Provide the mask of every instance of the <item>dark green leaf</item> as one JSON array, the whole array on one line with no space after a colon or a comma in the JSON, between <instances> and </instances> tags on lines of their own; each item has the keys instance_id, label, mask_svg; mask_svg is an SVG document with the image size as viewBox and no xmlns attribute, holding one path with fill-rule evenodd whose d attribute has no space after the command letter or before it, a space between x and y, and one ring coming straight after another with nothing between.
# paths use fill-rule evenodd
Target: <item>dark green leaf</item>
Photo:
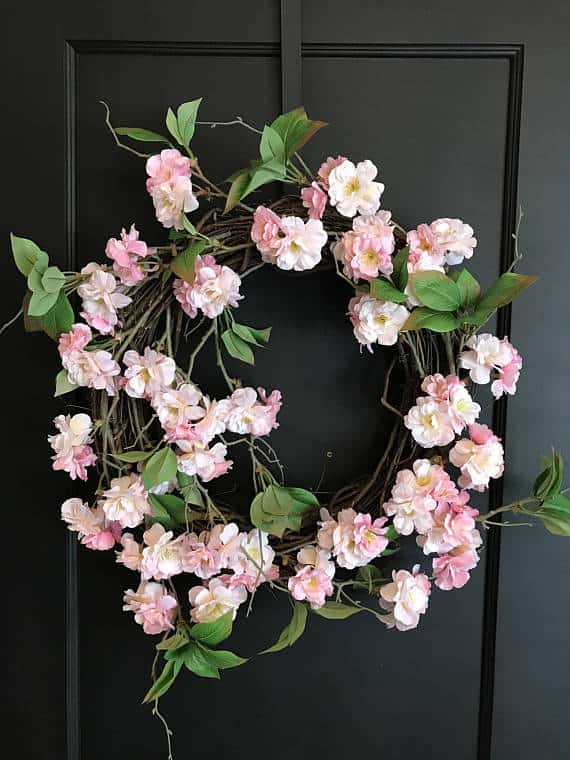
<instances>
[{"instance_id":1,"label":"dark green leaf","mask_svg":"<svg viewBox=\"0 0 570 760\"><path fill-rule=\"evenodd\" d=\"M261 164L250 170L248 181L241 196L243 198L260 187L271 182L284 179L286 170L283 164L277 159L272 159Z\"/></svg>"},{"instance_id":2,"label":"dark green leaf","mask_svg":"<svg viewBox=\"0 0 570 760\"><path fill-rule=\"evenodd\" d=\"M186 520L186 505L183 499L171 494L157 494L149 493L148 498L152 508L156 521L160 523L167 530L172 530L181 524L185 524Z\"/></svg>"},{"instance_id":3,"label":"dark green leaf","mask_svg":"<svg viewBox=\"0 0 570 760\"><path fill-rule=\"evenodd\" d=\"M184 663L188 669L196 675L201 677L219 679L220 675L218 669L210 660L206 650L195 644L191 643L184 651Z\"/></svg>"},{"instance_id":4,"label":"dark green leaf","mask_svg":"<svg viewBox=\"0 0 570 760\"><path fill-rule=\"evenodd\" d=\"M369 564L370 565L363 566L358 569L356 576L358 582L371 593L375 587L382 578L382 574L376 566Z\"/></svg>"},{"instance_id":5,"label":"dark green leaf","mask_svg":"<svg viewBox=\"0 0 570 760\"><path fill-rule=\"evenodd\" d=\"M362 608L352 606L333 601L328 601L323 606L318 609L313 610L314 613L324 618L334 620L332 619L341 620L347 618L362 611Z\"/></svg>"},{"instance_id":6,"label":"dark green leaf","mask_svg":"<svg viewBox=\"0 0 570 760\"><path fill-rule=\"evenodd\" d=\"M55 381L55 388L54 397L58 397L74 390L79 386L74 384L69 381L67 371L63 368L57 375Z\"/></svg>"},{"instance_id":7,"label":"dark green leaf","mask_svg":"<svg viewBox=\"0 0 570 760\"><path fill-rule=\"evenodd\" d=\"M114 130L117 135L126 136L137 141L150 142L163 142L169 145L172 143L165 137L155 132L143 128L123 127L119 127Z\"/></svg>"},{"instance_id":8,"label":"dark green leaf","mask_svg":"<svg viewBox=\"0 0 570 760\"><path fill-rule=\"evenodd\" d=\"M459 320L449 313L436 311L423 307L425 308L417 308L413 310L401 330L402 332L421 329L428 329L438 333L449 332L455 329L459 326Z\"/></svg>"},{"instance_id":9,"label":"dark green leaf","mask_svg":"<svg viewBox=\"0 0 570 760\"><path fill-rule=\"evenodd\" d=\"M186 249L173 258L170 264L170 268L178 277L191 284L193 283L195 275L195 264L197 256L201 254L207 245L207 241L202 240L198 240L192 242Z\"/></svg>"},{"instance_id":10,"label":"dark green leaf","mask_svg":"<svg viewBox=\"0 0 570 760\"><path fill-rule=\"evenodd\" d=\"M563 476L563 461L557 453L553 452L551 457L545 460L545 466L536 480L533 489L533 493L538 499L543 500L548 498L553 495L559 493L562 484Z\"/></svg>"},{"instance_id":11,"label":"dark green leaf","mask_svg":"<svg viewBox=\"0 0 570 760\"><path fill-rule=\"evenodd\" d=\"M294 602L292 618L290 622L282 631L276 643L262 652L261 654L278 652L293 645L300 637L303 633L305 629L307 617L307 608L298 602Z\"/></svg>"},{"instance_id":12,"label":"dark green leaf","mask_svg":"<svg viewBox=\"0 0 570 760\"><path fill-rule=\"evenodd\" d=\"M455 280L460 296L460 302L459 306L464 309L471 308L475 303L479 297L480 293L480 285L476 279L466 268L458 272Z\"/></svg>"},{"instance_id":13,"label":"dark green leaf","mask_svg":"<svg viewBox=\"0 0 570 760\"><path fill-rule=\"evenodd\" d=\"M190 634L191 638L200 643L209 646L218 644L226 639L230 636L232 629L232 613L230 612L209 623L197 623L190 628Z\"/></svg>"},{"instance_id":14,"label":"dark green leaf","mask_svg":"<svg viewBox=\"0 0 570 760\"><path fill-rule=\"evenodd\" d=\"M387 281L381 278L378 278L370 282L370 294L374 297L386 301L397 303L402 303L408 300L408 296L397 289Z\"/></svg>"},{"instance_id":15,"label":"dark green leaf","mask_svg":"<svg viewBox=\"0 0 570 760\"><path fill-rule=\"evenodd\" d=\"M65 282L65 276L57 266L51 266L46 269L41 278L41 284L44 290L50 293L58 293L62 288Z\"/></svg>"},{"instance_id":16,"label":"dark green leaf","mask_svg":"<svg viewBox=\"0 0 570 760\"><path fill-rule=\"evenodd\" d=\"M164 482L176 479L177 465L177 460L174 452L170 447L166 446L154 453L146 462L143 472L143 479L145 487L148 489L158 485Z\"/></svg>"},{"instance_id":17,"label":"dark green leaf","mask_svg":"<svg viewBox=\"0 0 570 760\"><path fill-rule=\"evenodd\" d=\"M476 306L474 314L463 321L480 326L488 320L495 310L510 303L516 296L535 282L537 278L534 276L522 275L510 272L501 275L482 296Z\"/></svg>"},{"instance_id":18,"label":"dark green leaf","mask_svg":"<svg viewBox=\"0 0 570 760\"><path fill-rule=\"evenodd\" d=\"M407 267L409 255L409 246L406 245L395 254L392 260L393 266L393 279L401 291L405 290L408 280L408 271Z\"/></svg>"},{"instance_id":19,"label":"dark green leaf","mask_svg":"<svg viewBox=\"0 0 570 760\"><path fill-rule=\"evenodd\" d=\"M13 257L17 267L24 276L28 277L34 266L38 260L45 261L47 267L47 254L40 249L33 241L28 239L19 237L11 233L10 235Z\"/></svg>"},{"instance_id":20,"label":"dark green leaf","mask_svg":"<svg viewBox=\"0 0 570 760\"><path fill-rule=\"evenodd\" d=\"M228 328L221 336L222 341L228 353L232 357L252 365L255 363L253 352L247 343L238 335Z\"/></svg>"},{"instance_id":21,"label":"dark green leaf","mask_svg":"<svg viewBox=\"0 0 570 760\"><path fill-rule=\"evenodd\" d=\"M166 693L176 678L182 666L182 662L167 661L162 672L145 696L142 703L147 703L156 699Z\"/></svg>"},{"instance_id":22,"label":"dark green leaf","mask_svg":"<svg viewBox=\"0 0 570 760\"><path fill-rule=\"evenodd\" d=\"M54 340L57 340L61 334L70 331L75 320L73 309L67 295L62 290L57 294L52 294L56 296L55 305L41 318L44 331Z\"/></svg>"},{"instance_id":23,"label":"dark green leaf","mask_svg":"<svg viewBox=\"0 0 570 760\"><path fill-rule=\"evenodd\" d=\"M286 157L288 158L294 153L298 151L320 129L327 124L321 121L314 121L309 119L303 107L298 107L287 113L281 115L272 122L271 126L280 136L284 144Z\"/></svg>"},{"instance_id":24,"label":"dark green leaf","mask_svg":"<svg viewBox=\"0 0 570 760\"><path fill-rule=\"evenodd\" d=\"M460 302L460 293L457 285L446 274L436 271L424 271L411 274L408 279L408 284L412 292L423 305L437 311L448 312L456 310L459 306Z\"/></svg>"},{"instance_id":25,"label":"dark green leaf","mask_svg":"<svg viewBox=\"0 0 570 760\"><path fill-rule=\"evenodd\" d=\"M294 487L286 487L286 490L296 503L308 508L318 508L320 504L318 499L312 492L302 488Z\"/></svg>"},{"instance_id":26,"label":"dark green leaf","mask_svg":"<svg viewBox=\"0 0 570 760\"><path fill-rule=\"evenodd\" d=\"M228 193L224 210L224 213L226 213L235 207L244 196L247 187L250 181L250 174L248 169L245 169L235 175L233 179Z\"/></svg>"},{"instance_id":27,"label":"dark green leaf","mask_svg":"<svg viewBox=\"0 0 570 760\"><path fill-rule=\"evenodd\" d=\"M258 329L236 323L234 323L232 327L233 332L245 341L258 346L262 346L268 343L272 327L262 329Z\"/></svg>"}]
</instances>

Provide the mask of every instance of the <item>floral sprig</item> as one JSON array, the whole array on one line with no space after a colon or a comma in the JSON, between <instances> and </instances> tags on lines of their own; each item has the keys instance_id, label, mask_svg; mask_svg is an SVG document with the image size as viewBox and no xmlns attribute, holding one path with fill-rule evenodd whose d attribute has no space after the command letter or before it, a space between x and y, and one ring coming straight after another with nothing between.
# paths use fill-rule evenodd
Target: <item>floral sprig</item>
<instances>
[{"instance_id":1,"label":"floral sprig","mask_svg":"<svg viewBox=\"0 0 570 760\"><path fill-rule=\"evenodd\" d=\"M364 611L401 632L415 628L427 610L432 586L444 591L464 587L478 562L483 539L477 525L489 527L505 512L530 516L556 535L570 535L570 502L562 490L563 460L555 453L545 462L531 495L482 515L470 504L470 491L483 491L504 473L504 451L500 439L478 419L482 408L472 397L478 385L489 384L494 398L515 393L523 359L507 338L478 332L497 309L509 303L536 279L508 271L484 293L468 268L453 269L473 257L477 244L472 227L459 219L443 217L405 231L380 204L384 187L371 160L354 162L341 155L327 158L314 175L298 151L324 125L297 108L258 130L239 119L231 121L260 134L259 158L232 176L227 191L206 176L192 147L200 100L167 110L167 137L141 128L112 128L108 110L106 120L118 145L146 159L147 187L157 219L170 234L159 246L145 243L134 224L107 240L106 263L89 262L80 272L62 272L34 242L12 235L13 258L29 285L23 308L26 330L45 332L57 341L62 367L56 379L56 397L83 387L91 392L92 414L58 415L50 442L54 469L84 481L92 468L99 474L93 505L72 497L62 504L61 516L83 545L92 550L115 551L116 561L137 574L137 581L124 594L124 608L149 636L163 635L156 652L165 659L160 675L155 667L147 701L157 702L184 668L209 679L247 660L219 647L229 636L240 607L251 611L256 592L265 584L290 598L293 618L267 653L290 647L304 632L309 611L328 619L343 619ZM253 364L256 350L269 345L271 329L240 324L233 315L243 299L244 279L265 265L300 272L331 265L350 290L347 300L348 319L359 348L393 347L405 377L397 406L388 402L389 371L381 400L396 416L391 438L371 477L343 488L324 504L321 495L286 483L278 458L266 437L277 427L282 404L281 391L247 387L226 368L227 357ZM250 458L253 496L249 516L236 513L210 491L210 483L232 471L231 448L245 446ZM213 399L194 382L194 361L207 343L214 344L216 362L228 389L225 398ZM270 205L249 207L243 200L275 179L293 185L295 194ZM420 563L385 574L386 561L407 537L415 537ZM164 149L148 156L121 142L122 137L145 143L164 143ZM183 340L191 347L188 367L179 366L177 348ZM184 599L177 579L190 574L194 584ZM76 321L70 295L79 300L81 321Z\"/></svg>"}]
</instances>

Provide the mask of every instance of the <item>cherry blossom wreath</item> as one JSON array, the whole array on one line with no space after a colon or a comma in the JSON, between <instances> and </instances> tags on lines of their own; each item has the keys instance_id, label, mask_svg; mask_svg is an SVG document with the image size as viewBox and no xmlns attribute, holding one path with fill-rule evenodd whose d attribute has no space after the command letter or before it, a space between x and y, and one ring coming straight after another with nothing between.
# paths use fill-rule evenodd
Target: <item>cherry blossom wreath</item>
<instances>
[{"instance_id":1,"label":"cherry blossom wreath","mask_svg":"<svg viewBox=\"0 0 570 760\"><path fill-rule=\"evenodd\" d=\"M60 515L87 549L116 552L116 560L137 574L123 606L148 635L160 637L146 701L156 704L184 667L201 677L218 678L220 670L241 665L247 660L219 645L229 637L240 606L250 611L258 588L266 584L287 598L293 618L265 654L291 646L303 633L309 612L333 620L364 612L401 631L414 629L427 609L432 585L444 591L463 587L479 560L482 541L478 526L494 525L493 517L508 511L537 518L555 535L570 535L570 501L562 492L562 459L555 453L545 460L531 495L482 515L469 504L471 490L482 491L504 472L503 444L488 426L477 422L481 406L472 399L473 386L490 383L493 397L515 393L523 359L508 339L477 331L536 278L507 271L483 294L475 277L461 264L472 257L477 243L471 227L459 219L441 218L406 232L379 204L384 187L372 162L329 157L314 174L297 152L325 123L309 119L302 107L280 116L260 131L238 118L227 123L197 122L200 99L167 111L168 137L140 128L113 128L106 104L106 122L118 146L146 159L147 187L159 222L169 230L168 241L156 246L144 243L134 225L107 241L105 264L89 263L79 272L62 272L33 241L12 235L12 255L28 286L22 310L26 331L44 331L57 342L63 368L56 377L56 397L81 387L90 389L91 414L57 415L51 436L53 468L85 481L93 466L99 476L91 505L76 497L64 501ZM347 312L360 350L392 345L393 359L381 397L396 419L388 442L370 476L327 496L285 483L279 460L266 438L276 426L282 403L280 391L246 387L226 369L226 355L253 365L255 349L269 344L271 327L257 328L235 321L245 279L265 265L296 271L333 267L351 292ZM220 185L206 177L192 147L196 125L223 126L236 124L260 135L259 157ZM244 446L249 453L255 494L247 517L209 492L209 483L230 471L232 447ZM196 356L209 341L215 346L216 363L228 387L227 398L214 400L192 381ZM434 556L429 566L383 572L383 558L397 553L402 536L415 535L420 557ZM277 181L295 186L295 192L267 206L250 207L243 200L263 185ZM389 403L388 380L395 364L402 378L399 405ZM166 145L160 153L144 155L121 139ZM188 366L176 364L180 342L188 345ZM80 306L78 322L68 296L76 292Z\"/></svg>"}]
</instances>

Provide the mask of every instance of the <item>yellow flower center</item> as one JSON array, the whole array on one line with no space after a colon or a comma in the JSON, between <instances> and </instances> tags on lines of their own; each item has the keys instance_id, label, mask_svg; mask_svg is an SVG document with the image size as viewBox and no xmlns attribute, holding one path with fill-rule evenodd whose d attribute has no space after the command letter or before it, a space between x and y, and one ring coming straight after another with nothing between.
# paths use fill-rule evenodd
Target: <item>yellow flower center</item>
<instances>
[{"instance_id":1,"label":"yellow flower center","mask_svg":"<svg viewBox=\"0 0 570 760\"><path fill-rule=\"evenodd\" d=\"M360 183L358 178L354 177L347 182L344 191L346 196L350 195L359 191L360 187Z\"/></svg>"}]
</instances>

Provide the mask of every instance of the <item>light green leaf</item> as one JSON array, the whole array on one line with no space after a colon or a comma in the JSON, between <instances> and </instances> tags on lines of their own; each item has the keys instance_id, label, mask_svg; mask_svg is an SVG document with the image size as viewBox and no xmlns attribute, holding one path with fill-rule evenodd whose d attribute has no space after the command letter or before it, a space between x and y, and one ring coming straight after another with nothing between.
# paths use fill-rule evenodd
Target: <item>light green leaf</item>
<instances>
[{"instance_id":1,"label":"light green leaf","mask_svg":"<svg viewBox=\"0 0 570 760\"><path fill-rule=\"evenodd\" d=\"M174 452L170 447L166 446L154 453L146 462L143 472L143 481L146 488L148 489L161 484L166 481L170 481L176 479L177 467L177 460Z\"/></svg>"},{"instance_id":2,"label":"light green leaf","mask_svg":"<svg viewBox=\"0 0 570 760\"><path fill-rule=\"evenodd\" d=\"M447 277L444 273L436 271L423 271L414 273L409 275L408 284L412 292L423 305L437 311L448 312L456 310L459 306L461 298L458 287L451 278Z\"/></svg>"},{"instance_id":3,"label":"light green leaf","mask_svg":"<svg viewBox=\"0 0 570 760\"><path fill-rule=\"evenodd\" d=\"M247 343L238 335L228 328L221 336L222 341L227 351L232 357L252 365L255 363L253 352Z\"/></svg>"},{"instance_id":4,"label":"light green leaf","mask_svg":"<svg viewBox=\"0 0 570 760\"><path fill-rule=\"evenodd\" d=\"M263 512L280 517L287 516L292 512L294 504L294 500L285 488L279 485L270 485L265 490L263 494Z\"/></svg>"},{"instance_id":5,"label":"light green leaf","mask_svg":"<svg viewBox=\"0 0 570 760\"><path fill-rule=\"evenodd\" d=\"M55 388L54 397L58 397L65 394L77 389L78 386L70 382L68 378L68 374L66 370L62 369L57 375L55 381Z\"/></svg>"},{"instance_id":6,"label":"light green leaf","mask_svg":"<svg viewBox=\"0 0 570 760\"><path fill-rule=\"evenodd\" d=\"M114 130L117 135L126 136L137 141L148 142L163 142L169 145L173 144L165 137L155 132L146 129L133 127L119 127Z\"/></svg>"},{"instance_id":7,"label":"light green leaf","mask_svg":"<svg viewBox=\"0 0 570 760\"><path fill-rule=\"evenodd\" d=\"M200 677L218 679L220 678L219 671L217 667L210 661L205 650L196 644L190 643L184 650L184 663L189 670Z\"/></svg>"},{"instance_id":8,"label":"light green leaf","mask_svg":"<svg viewBox=\"0 0 570 760\"><path fill-rule=\"evenodd\" d=\"M182 145L188 147L193 137L195 130L195 124L199 107L203 98L201 98L181 104L177 110L177 131L180 136Z\"/></svg>"},{"instance_id":9,"label":"light green leaf","mask_svg":"<svg viewBox=\"0 0 570 760\"><path fill-rule=\"evenodd\" d=\"M394 303L402 303L408 300L408 296L397 289L387 281L381 278L377 278L370 282L370 294L375 298Z\"/></svg>"},{"instance_id":10,"label":"light green leaf","mask_svg":"<svg viewBox=\"0 0 570 760\"><path fill-rule=\"evenodd\" d=\"M61 334L70 331L75 320L73 309L67 295L62 290L58 293L50 294L55 296L56 300L55 305L44 315L40 317L43 329L53 340L57 340Z\"/></svg>"},{"instance_id":11,"label":"light green leaf","mask_svg":"<svg viewBox=\"0 0 570 760\"><path fill-rule=\"evenodd\" d=\"M209 664L218 669L227 669L236 667L246 663L249 659L240 657L231 651L225 650L218 650L202 647L202 651Z\"/></svg>"},{"instance_id":12,"label":"light green leaf","mask_svg":"<svg viewBox=\"0 0 570 760\"><path fill-rule=\"evenodd\" d=\"M271 128L281 136L285 149L285 156L288 158L294 153L299 151L318 130L327 125L325 122L310 120L307 116L305 109L302 107L298 107L287 113L278 116L271 124Z\"/></svg>"},{"instance_id":13,"label":"light green leaf","mask_svg":"<svg viewBox=\"0 0 570 760\"><path fill-rule=\"evenodd\" d=\"M229 637L232 631L232 613L230 612L212 622L206 623L198 623L193 625L190 629L190 635L192 639L204 645L210 646L215 645L220 643Z\"/></svg>"},{"instance_id":14,"label":"light green leaf","mask_svg":"<svg viewBox=\"0 0 570 760\"><path fill-rule=\"evenodd\" d=\"M263 503L264 491L254 497L250 507L250 518L253 525L263 531L271 535L282 537L285 531L289 526L289 517L277 516L266 513L263 509Z\"/></svg>"},{"instance_id":15,"label":"light green leaf","mask_svg":"<svg viewBox=\"0 0 570 760\"><path fill-rule=\"evenodd\" d=\"M183 223L184 229L192 235L197 235L197 231L195 227L190 221L184 213L183 218Z\"/></svg>"},{"instance_id":16,"label":"light green leaf","mask_svg":"<svg viewBox=\"0 0 570 760\"><path fill-rule=\"evenodd\" d=\"M167 661L162 672L145 696L142 703L147 703L156 699L163 695L169 689L179 673L183 663L174 661Z\"/></svg>"},{"instance_id":17,"label":"light green leaf","mask_svg":"<svg viewBox=\"0 0 570 760\"><path fill-rule=\"evenodd\" d=\"M300 637L303 633L305 629L307 617L307 608L298 602L294 602L292 618L290 622L282 631L276 643L262 652L260 654L272 653L280 651L293 645Z\"/></svg>"},{"instance_id":18,"label":"light green leaf","mask_svg":"<svg viewBox=\"0 0 570 760\"><path fill-rule=\"evenodd\" d=\"M41 278L41 284L44 290L50 293L59 293L65 282L65 276L57 266L51 266L46 269Z\"/></svg>"},{"instance_id":19,"label":"light green leaf","mask_svg":"<svg viewBox=\"0 0 570 760\"><path fill-rule=\"evenodd\" d=\"M476 279L466 268L457 273L455 280L460 296L460 307L464 309L471 308L476 302L480 294L480 285Z\"/></svg>"},{"instance_id":20,"label":"light green leaf","mask_svg":"<svg viewBox=\"0 0 570 760\"><path fill-rule=\"evenodd\" d=\"M440 312L425 308L417 308L413 310L401 330L402 332L421 329L428 329L438 333L449 332L457 328L460 323L458 319L451 314L446 312Z\"/></svg>"},{"instance_id":21,"label":"light green leaf","mask_svg":"<svg viewBox=\"0 0 570 760\"><path fill-rule=\"evenodd\" d=\"M47 264L48 256L31 240L19 237L11 233L10 235L13 257L17 267L24 276L28 277L34 266L38 260Z\"/></svg>"},{"instance_id":22,"label":"light green leaf","mask_svg":"<svg viewBox=\"0 0 570 760\"><path fill-rule=\"evenodd\" d=\"M362 611L362 608L352 606L333 601L328 601L323 606L318 609L313 610L314 613L324 618L332 620L334 619L339 620L345 619Z\"/></svg>"},{"instance_id":23,"label":"light green leaf","mask_svg":"<svg viewBox=\"0 0 570 760\"><path fill-rule=\"evenodd\" d=\"M45 293L46 291L42 284L42 280L43 272L39 266L34 265L28 276L27 281L28 286L29 290L33 293Z\"/></svg>"},{"instance_id":24,"label":"light green leaf","mask_svg":"<svg viewBox=\"0 0 570 760\"><path fill-rule=\"evenodd\" d=\"M233 332L245 341L258 346L262 346L268 343L272 329L271 327L260 329L253 328L242 324L234 323L232 327Z\"/></svg>"},{"instance_id":25,"label":"light green leaf","mask_svg":"<svg viewBox=\"0 0 570 760\"><path fill-rule=\"evenodd\" d=\"M157 494L149 493L148 498L153 511L154 519L149 522L158 522L167 530L172 530L178 526L186 523L186 505L183 499L171 494Z\"/></svg>"},{"instance_id":26,"label":"light green leaf","mask_svg":"<svg viewBox=\"0 0 570 760\"><path fill-rule=\"evenodd\" d=\"M552 456L545 460L545 466L536 480L533 489L533 493L538 499L543 500L547 499L551 496L558 494L562 485L563 477L563 460L554 450Z\"/></svg>"},{"instance_id":27,"label":"light green leaf","mask_svg":"<svg viewBox=\"0 0 570 760\"><path fill-rule=\"evenodd\" d=\"M245 195L246 189L250 180L250 174L248 169L245 169L233 176L228 193L224 210L224 213L226 213L235 207Z\"/></svg>"},{"instance_id":28,"label":"light green leaf","mask_svg":"<svg viewBox=\"0 0 570 760\"><path fill-rule=\"evenodd\" d=\"M508 304L519 294L535 282L537 277L508 272L501 275L482 296L476 305L474 314L464 319L466 322L480 326L488 320L495 310Z\"/></svg>"},{"instance_id":29,"label":"light green leaf","mask_svg":"<svg viewBox=\"0 0 570 760\"><path fill-rule=\"evenodd\" d=\"M179 144L183 144L182 138L179 131L178 125L177 118L170 107L167 112L166 119L166 125L170 133Z\"/></svg>"},{"instance_id":30,"label":"light green leaf","mask_svg":"<svg viewBox=\"0 0 570 760\"><path fill-rule=\"evenodd\" d=\"M58 293L48 293L44 291L38 291L32 293L28 307L28 315L34 317L41 317L47 314L48 311L54 306L58 299Z\"/></svg>"},{"instance_id":31,"label":"light green leaf","mask_svg":"<svg viewBox=\"0 0 570 760\"><path fill-rule=\"evenodd\" d=\"M249 180L241 197L244 197L260 187L273 181L283 180L285 177L286 170L284 165L279 160L274 158L257 166L250 171Z\"/></svg>"},{"instance_id":32,"label":"light green leaf","mask_svg":"<svg viewBox=\"0 0 570 760\"><path fill-rule=\"evenodd\" d=\"M133 451L126 451L120 454L112 454L113 458L119 461L127 463L136 463L147 460L151 456L151 452L146 451L131 450Z\"/></svg>"},{"instance_id":33,"label":"light green leaf","mask_svg":"<svg viewBox=\"0 0 570 760\"><path fill-rule=\"evenodd\" d=\"M173 258L170 264L170 268L178 277L191 284L193 283L195 274L195 264L197 256L201 254L207 245L207 241L201 240L195 240L186 249Z\"/></svg>"},{"instance_id":34,"label":"light green leaf","mask_svg":"<svg viewBox=\"0 0 570 760\"><path fill-rule=\"evenodd\" d=\"M302 488L296 487L287 487L285 489L297 504L307 508L318 508L320 504L318 499L312 492Z\"/></svg>"},{"instance_id":35,"label":"light green leaf","mask_svg":"<svg viewBox=\"0 0 570 760\"><path fill-rule=\"evenodd\" d=\"M275 129L266 125L263 130L260 145L260 154L263 161L267 162L276 157L281 163L285 163L285 147L283 139Z\"/></svg>"},{"instance_id":36,"label":"light green leaf","mask_svg":"<svg viewBox=\"0 0 570 760\"><path fill-rule=\"evenodd\" d=\"M177 631L171 636L163 640L156 645L156 650L161 651L174 651L179 649L188 644L188 639L185 633L183 633L179 630Z\"/></svg>"},{"instance_id":37,"label":"light green leaf","mask_svg":"<svg viewBox=\"0 0 570 760\"><path fill-rule=\"evenodd\" d=\"M205 506L202 494L196 484L195 479L178 470L177 478L180 491L186 503L203 507Z\"/></svg>"}]
</instances>

